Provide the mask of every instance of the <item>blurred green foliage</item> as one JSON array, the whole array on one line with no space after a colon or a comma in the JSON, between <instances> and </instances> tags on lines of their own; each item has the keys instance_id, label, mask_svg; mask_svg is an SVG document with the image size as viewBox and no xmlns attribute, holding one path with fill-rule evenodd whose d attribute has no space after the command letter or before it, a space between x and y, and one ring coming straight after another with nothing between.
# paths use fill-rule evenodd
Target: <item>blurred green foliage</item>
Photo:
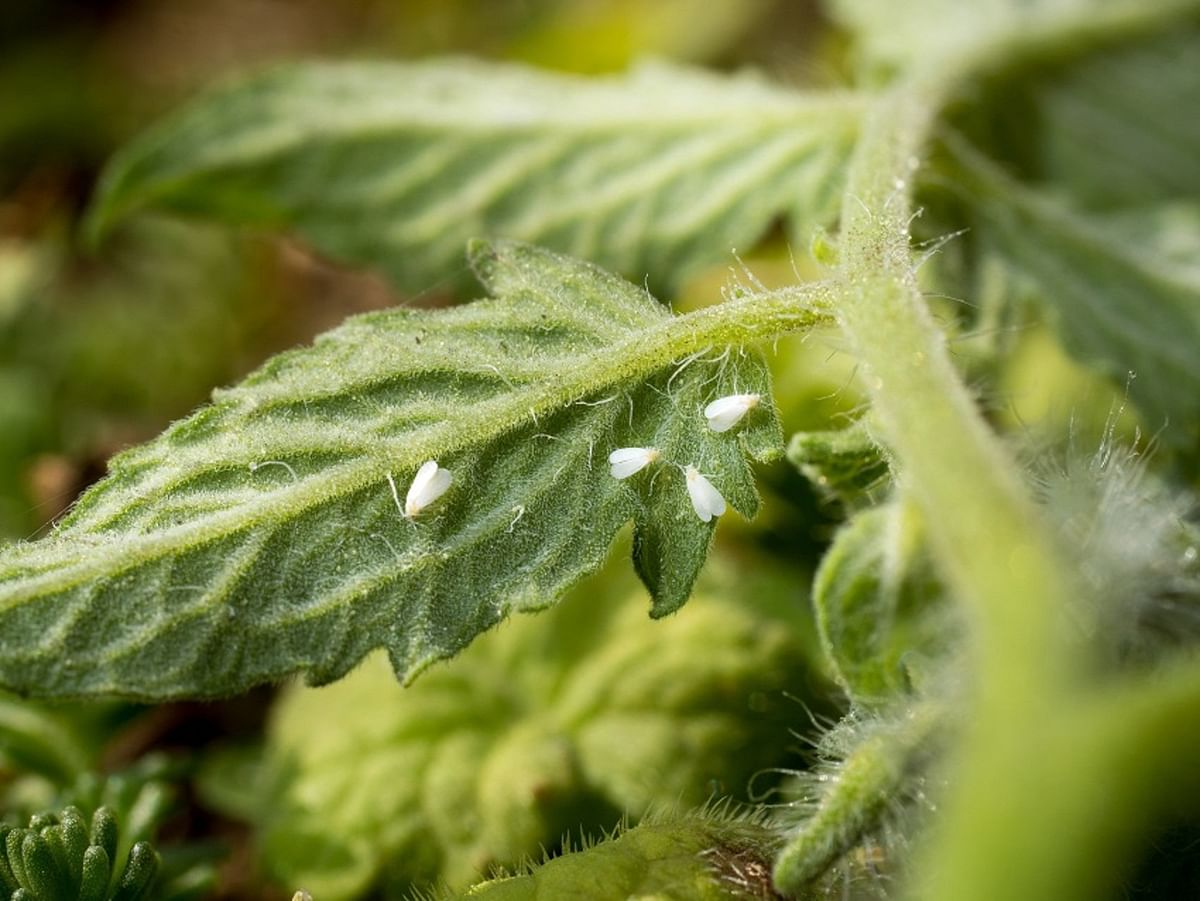
<instances>
[{"instance_id":1,"label":"blurred green foliage","mask_svg":"<svg viewBox=\"0 0 1200 901\"><path fill-rule=\"evenodd\" d=\"M111 898L135 901L148 895L160 865L158 855L148 843L140 842L132 846L124 858L118 858L118 827L116 817L109 808L97 808L91 819L90 830L81 812L76 807L67 807L60 812L36 814L26 827L0 827L5 852L0 858L0 891L6 899L79 899L83 901L107 901Z\"/></svg>"},{"instance_id":2,"label":"blurred green foliage","mask_svg":"<svg viewBox=\"0 0 1200 901\"><path fill-rule=\"evenodd\" d=\"M206 794L215 801L233 800L236 816L251 814L262 830L266 864L281 880L333 901L357 896L380 880L392 896L438 884L462 888L498 867L512 867L573 835L595 835L622 819L673 805L687 811L715 798L747 801L747 785L756 772L788 763L790 755L778 741L806 704L819 708L824 682L807 668L805 612L791 570L738 580L731 562L718 562L681 613L659 622L646 618L647 598L625 566L621 547L606 571L582 585L554 610L507 623L481 638L451 664L428 672L409 688L400 687L385 660L375 656L339 683L320 689L293 687L280 696L267 731L265 760L248 781L226 762L208 772ZM757 787L767 789L773 780L760 773ZM238 797L259 799L243 808Z\"/></svg>"},{"instance_id":3,"label":"blurred green foliage","mask_svg":"<svg viewBox=\"0 0 1200 901\"><path fill-rule=\"evenodd\" d=\"M651 624L628 577L607 570L554 613L510 624L405 691L376 659L330 689L283 688L270 712L187 737L186 765L101 777L145 718L127 705L49 707L0 698L0 804L10 821L62 804L117 809L126 851L183 808L182 841L163 846L163 872L178 874L181 898L214 891L213 837L234 837L240 850L220 877L222 897L280 897L295 888L317 889L317 900L466 883L492 866L518 867L581 828L592 835L659 805L695 806L713 795L745 798L749 778L762 768L807 766L789 733L818 734L802 705L832 707L819 668L865 708L921 688L953 696L956 686L928 680L922 651L948 643L943 619L923 616L941 590L929 573L921 528L900 499L839 524L846 512L889 491L885 456L850 425L864 401L842 338L831 332L781 340L770 355L778 403L789 428L805 430L791 454L815 485L783 463L761 475L770 500L758 521L723 525L719 568L677 618ZM787 81L837 82L851 67L843 37L806 3L596 0L429 0L320 2L8 0L0 24L0 461L0 537L21 538L47 526L101 471L111 453L149 437L277 350L299 343L353 312L397 302L446 303L440 283L408 298L281 239L147 218L125 227L96 251L83 248L77 231L99 167L115 148L200 87L244 69L313 54L405 58L450 52L524 61L572 72L617 72L644 54L725 66L763 60ZM1033 477L1063 530L1106 555L1088 574L1117 658L1142 658L1189 641L1196 624L1195 542L1175 483L1144 475L1195 453L1198 206L1195 27L1073 64L1052 60L1031 71L990 73L948 117L952 133L935 159L963 178L924 183L922 237L935 241L922 279L955 297L931 302L993 419L1026 445L1102 446L1090 465ZM719 896L770 897L761 859L744 849L770 846L759 825L665 817L528 874L487 884L470 897L568 896L584 872L599 885L593 897L706 898L722 859L747 886L724 880ZM877 74L937 47L955 47L1002 3L930 5L940 23L904 17L908 5L842 0L836 17L869 35L859 49ZM815 858L873 878L907 850L910 828L897 813L926 787L907 784L890 810L877 794L853 834L819 835ZM1195 892L1195 828L1168 823L1129 884L1131 897L1184 898ZM813 261L777 233L744 259L768 285L819 275L838 250L825 241ZM1175 447L1147 464L1125 457L1107 466L1105 427L1132 437L1139 423ZM827 732L822 759L875 761L877 733ZM728 269L696 273L673 299L681 310L711 302ZM842 769L817 766L796 811L821 812ZM831 542L815 588L818 622L808 621L807 574ZM1127 390L1139 408L1121 407L1130 359L1152 374ZM1002 171L961 151L962 136L1004 163ZM964 223L973 229L942 246L937 240Z\"/></svg>"}]
</instances>

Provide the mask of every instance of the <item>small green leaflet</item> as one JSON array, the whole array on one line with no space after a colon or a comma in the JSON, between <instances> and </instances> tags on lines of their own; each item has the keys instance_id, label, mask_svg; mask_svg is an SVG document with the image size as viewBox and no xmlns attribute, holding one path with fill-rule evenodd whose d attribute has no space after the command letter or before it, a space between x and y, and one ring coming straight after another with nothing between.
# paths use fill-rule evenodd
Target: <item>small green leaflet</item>
<instances>
[{"instance_id":1,"label":"small green leaflet","mask_svg":"<svg viewBox=\"0 0 1200 901\"><path fill-rule=\"evenodd\" d=\"M847 716L823 736L816 749L818 758L814 767L800 774L784 796L795 795L791 814L802 816L773 862L774 887L788 898L824 898L840 896L849 879L865 876L872 880L893 879L905 863L904 853L894 853L903 830L896 829L902 810L912 816L931 803L927 794L931 787L925 773L940 755L951 722L945 706L937 700L892 704L887 709Z\"/></svg>"},{"instance_id":2,"label":"small green leaflet","mask_svg":"<svg viewBox=\"0 0 1200 901\"><path fill-rule=\"evenodd\" d=\"M496 235L534 242L602 264L641 281L647 275L677 281L697 265L725 260L731 248L750 247L781 217L789 218L799 244L806 244L813 224L833 221L840 200L843 170L857 132L861 102L848 92L800 94L747 74L729 78L662 64L645 65L622 77L581 78L458 59L408 63L305 64L282 68L212 93L164 121L113 158L93 209L91 227L97 233L135 210L153 209L212 218L233 224L292 229L322 252L353 264L380 267L405 291L425 291L461 269L461 247L470 237Z\"/></svg>"},{"instance_id":3,"label":"small green leaflet","mask_svg":"<svg viewBox=\"0 0 1200 901\"><path fill-rule=\"evenodd\" d=\"M920 667L951 643L952 623L942 603L942 592L933 575L920 520L912 506L899 500L859 512L839 530L814 579L813 601L820 640L839 684L858 705L876 706L912 689L910 676L920 676Z\"/></svg>"},{"instance_id":4,"label":"small green leaflet","mask_svg":"<svg viewBox=\"0 0 1200 901\"><path fill-rule=\"evenodd\" d=\"M733 346L755 336L737 301L675 317L643 291L592 266L525 245L475 243L471 263L494 299L434 312L398 309L353 318L309 347L277 356L237 387L215 393L215 404L176 424L156 440L113 458L110 475L86 494L52 536L0 552L0 684L20 692L59 696L110 693L146 698L226 695L303 670L313 684L336 680L373 648L385 645L397 673L406 677L456 652L511 612L544 608L601 561L617 530L634 518L636 565L652 594L654 616L671 612L685 601L707 552L715 523L704 524L692 512L680 466L696 464L740 514L753 516L758 500L747 456L766 461L782 453L782 438L763 361ZM400 514L401 499L418 466L432 458L453 474L454 483L434 508L411 522ZM712 433L700 411L711 399L740 391L759 393L764 401L732 433ZM606 455L622 446L657 446L663 459L625 482L610 477Z\"/></svg>"},{"instance_id":5,"label":"small green leaflet","mask_svg":"<svg viewBox=\"0 0 1200 901\"><path fill-rule=\"evenodd\" d=\"M827 497L835 498L851 509L862 506L875 493L882 493L890 482L887 459L866 418L861 418L841 429L795 433L790 439L787 450L788 460Z\"/></svg>"}]
</instances>

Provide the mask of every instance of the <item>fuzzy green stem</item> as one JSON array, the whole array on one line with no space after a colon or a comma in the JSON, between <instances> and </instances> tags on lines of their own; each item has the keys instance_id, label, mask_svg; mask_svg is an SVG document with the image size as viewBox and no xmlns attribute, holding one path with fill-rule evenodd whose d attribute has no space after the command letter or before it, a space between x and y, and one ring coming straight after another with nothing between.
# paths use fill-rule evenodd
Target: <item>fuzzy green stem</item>
<instances>
[{"instance_id":1,"label":"fuzzy green stem","mask_svg":"<svg viewBox=\"0 0 1200 901\"><path fill-rule=\"evenodd\" d=\"M951 588L972 614L977 669L972 718L953 773L954 784L916 886L921 897L939 901L1087 897L1079 861L1116 850L1115 836L1127 837L1128 830L1105 826L1095 781L1128 776L1130 759L1103 747L1110 720L1063 731L1063 712L1092 699L1082 686L1083 643L1068 630L1076 593L1073 575L1021 483L1018 471L983 421L951 365L941 333L932 322L918 290L908 241L909 185L929 129L958 68L947 65L897 85L869 119L852 166L843 217L842 278L848 288L840 309L842 323L866 369L867 384L908 492L923 509L936 557ZM1144 812L1153 799L1138 797L1148 781L1125 779L1132 810ZM1031 828L1030 819L1052 806L1058 829ZM1046 835L1071 836L1077 846L1066 852ZM1097 756L1094 764L1079 766L1081 741Z\"/></svg>"},{"instance_id":2,"label":"fuzzy green stem","mask_svg":"<svg viewBox=\"0 0 1200 901\"><path fill-rule=\"evenodd\" d=\"M932 899L972 898L986 879L957 865L965 845L978 844L980 819L1004 823L1006 831L1024 829L1008 808L1010 793L995 791L995 779L1008 779L1022 750L1013 744L1053 720L1059 700L1071 682L1077 658L1064 627L1073 593L1072 575L1022 483L1016 465L987 426L952 365L942 333L933 322L918 287L909 243L910 187L926 137L943 98L944 76L922 74L896 86L868 121L851 169L843 222L841 278L846 288L839 310L842 325L864 366L867 384L907 493L923 511L934 553L947 582L971 615L976 664L975 713L964 740L957 790L950 795L930 868L935 877L926 887ZM939 880L944 869L966 878ZM1004 885L1003 872L991 884Z\"/></svg>"},{"instance_id":3,"label":"fuzzy green stem","mask_svg":"<svg viewBox=\"0 0 1200 901\"><path fill-rule=\"evenodd\" d=\"M997 811L993 777L1011 770L1004 756L1031 725L1053 721L1055 701L1072 681L1075 658L1064 625L1072 594L1072 575L1024 487L1016 466L982 418L951 363L944 336L933 321L917 285L909 239L911 185L927 135L942 100L943 74L922 75L901 84L878 104L866 124L851 170L842 221L839 320L862 364L876 413L897 460L904 491L922 510L936 558L947 581L973 618L978 677L974 700L978 714L968 731L962 773L964 788L950 797L944 853L933 860L935 869L950 858L953 843L978 839L973 818L992 814L1014 828L1009 811ZM861 820L877 816L883 793L903 779L907 767L892 746L870 747L836 805L828 805L784 848L775 868L777 886L798 893L861 828ZM977 883L968 872L968 891L934 889L932 898L968 898Z\"/></svg>"},{"instance_id":4,"label":"fuzzy green stem","mask_svg":"<svg viewBox=\"0 0 1200 901\"><path fill-rule=\"evenodd\" d=\"M897 86L869 120L852 166L843 218L842 277L847 289L840 308L841 321L865 368L867 383L907 492L923 510L935 556L950 586L971 613L977 670L973 719L966 733L955 790L948 799L928 869L933 879L922 887L930 899L979 898L979 886L990 885L1003 894L1006 874L967 869L958 862L981 841L979 822L995 823L1005 836L1025 829L1022 804L1013 805L1014 788L996 792L996 780L1007 781L1025 762L1021 740L1052 722L1076 660L1063 627L1073 592L1071 574L1021 482L1016 466L986 425L951 364L944 337L932 320L918 288L909 245L909 184L941 98L941 79L923 76ZM1013 861L991 851L970 856L1009 868Z\"/></svg>"},{"instance_id":5,"label":"fuzzy green stem","mask_svg":"<svg viewBox=\"0 0 1200 901\"><path fill-rule=\"evenodd\" d=\"M1190 759L1170 755L1173 715L1200 702L1200 696L1183 689L1153 704L1132 694L1120 712L1083 684L1084 642L1069 626L1076 595L1075 578L1022 484L1017 467L984 422L950 362L944 338L933 323L918 288L909 245L910 191L924 143L947 94L963 77L1023 60L1073 52L1130 32L1153 29L1198 6L1193 0L1159 4L1120 3L1096 15L1074 13L989 38L910 75L879 100L864 127L851 167L842 220L839 320L862 364L879 422L895 455L903 489L923 510L937 562L950 587L971 614L976 667L971 718L952 774L954 783L935 835L917 869L919 897L940 901L1093 897L1115 868L1093 865L1098 857L1119 861L1121 849L1159 801L1163 779L1139 764L1150 758ZM1132 814L1127 824L1112 824L1096 782L1120 788ZM803 850L791 846L780 857L787 889L799 888L791 877L812 876L787 862ZM1153 739L1123 739L1122 730L1139 713Z\"/></svg>"},{"instance_id":6,"label":"fuzzy green stem","mask_svg":"<svg viewBox=\"0 0 1200 901\"><path fill-rule=\"evenodd\" d=\"M884 814L902 793L906 784L929 755L931 742L947 725L946 710L941 705L923 704L902 720L882 728L859 745L830 776L832 785L822 796L816 810L789 839L775 863L773 875L775 885L785 893L799 895L807 883L823 874L834 862L853 848L865 834L876 828Z\"/></svg>"},{"instance_id":7,"label":"fuzzy green stem","mask_svg":"<svg viewBox=\"0 0 1200 901\"><path fill-rule=\"evenodd\" d=\"M851 171L843 215L840 320L865 370L866 383L906 490L923 511L935 554L953 591L966 603L975 620L979 659L981 702L992 709L1012 706L1014 714L1051 685L1062 683L1065 664L1060 618L1072 595L1071 578L1031 499L1027 496L1015 465L982 418L950 361L944 336L933 321L918 288L909 244L910 188L930 125L940 103L942 79L923 75L903 83L882 99L866 125Z\"/></svg>"}]
</instances>

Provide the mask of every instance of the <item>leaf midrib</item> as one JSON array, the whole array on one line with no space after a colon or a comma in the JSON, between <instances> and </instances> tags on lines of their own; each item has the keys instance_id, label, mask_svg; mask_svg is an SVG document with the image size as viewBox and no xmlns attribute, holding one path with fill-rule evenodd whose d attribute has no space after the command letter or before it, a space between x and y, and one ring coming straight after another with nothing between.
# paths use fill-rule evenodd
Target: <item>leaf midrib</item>
<instances>
[{"instance_id":1,"label":"leaf midrib","mask_svg":"<svg viewBox=\"0 0 1200 901\"><path fill-rule=\"evenodd\" d=\"M103 578L111 578L184 548L190 552L262 524L297 517L311 508L346 496L376 481L382 482L388 472L410 468L431 457L447 458L474 445L485 444L537 416L542 416L624 381L633 381L714 344L739 344L832 321L825 303L829 285L814 283L798 288L751 296L667 319L586 357L587 364L571 367L558 381L548 378L542 390L519 391L497 403L497 415L467 435L457 420L431 430L421 441L392 441L387 452L348 462L266 494L254 517L239 509L198 519L152 535L108 539L93 533L51 537L29 546L35 559L39 552L86 554L85 559L29 577L15 576L20 584L8 592L0 580L0 612ZM71 547L80 538L96 538L79 551Z\"/></svg>"},{"instance_id":2,"label":"leaf midrib","mask_svg":"<svg viewBox=\"0 0 1200 901\"><path fill-rule=\"evenodd\" d=\"M685 116L672 116L664 109L645 110L644 115L634 116L623 110L621 118L545 119L507 122L401 118L367 123L314 121L277 138L262 136L234 145L236 153L223 146L217 152L197 157L186 169L170 168L156 172L148 182L154 186L132 201L124 197L123 185L130 167L124 158L117 158L94 206L89 230L98 234L116 219L185 187L198 170L232 170L288 155L297 148L350 140L367 142L425 131L431 140L439 140L451 132L456 138L476 141L495 134L553 138L569 136L582 143L649 129L660 135L685 134L706 130L725 134L731 127L763 133L794 128L810 121L827 132L831 120L839 121L839 128L848 132L856 128L868 98L850 91L815 94L794 93L773 100L780 107L765 109L748 103L745 107L688 110ZM145 160L136 158L129 162L141 167Z\"/></svg>"},{"instance_id":3,"label":"leaf midrib","mask_svg":"<svg viewBox=\"0 0 1200 901\"><path fill-rule=\"evenodd\" d=\"M868 98L857 92L845 91L808 94L783 90L767 110L748 104L744 107L689 110L680 115L664 108L625 109L612 117L514 119L509 121L443 118L397 117L375 121L337 121L313 120L273 141L262 138L248 145L254 159L304 146L312 146L314 137L320 142L338 139L373 140L424 131L432 138L441 138L448 130L456 136L485 137L499 133L510 135L578 136L589 139L608 134L627 137L632 127L647 127L660 134L684 133L704 129L723 133L743 119L756 132L774 131L785 125L799 124L809 119L827 129L829 119L836 119L846 128L856 125ZM243 154L215 155L197 158L207 166L237 165Z\"/></svg>"}]
</instances>

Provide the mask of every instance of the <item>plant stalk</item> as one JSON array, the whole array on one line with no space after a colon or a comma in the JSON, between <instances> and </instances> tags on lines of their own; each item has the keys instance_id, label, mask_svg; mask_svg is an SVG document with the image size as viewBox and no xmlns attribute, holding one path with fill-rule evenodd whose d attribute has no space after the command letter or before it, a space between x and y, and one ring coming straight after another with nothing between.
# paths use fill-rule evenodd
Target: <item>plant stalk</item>
<instances>
[{"instance_id":1,"label":"plant stalk","mask_svg":"<svg viewBox=\"0 0 1200 901\"><path fill-rule=\"evenodd\" d=\"M1086 640L1073 616L1079 616L1077 579L1024 486L1017 465L988 427L952 365L945 339L933 321L918 286L909 240L912 183L930 130L949 93L963 78L1021 62L1074 53L1118 37L1158 28L1198 7L1194 0L1158 4L1119 3L1097 15L1073 11L987 38L944 59L927 62L880 97L864 126L850 169L842 219L838 318L863 367L867 389L897 463L897 479L923 512L938 567L972 620L971 714L950 774L952 785L933 836L918 862L913 892L930 901L989 901L1020 897L1024 901L1059 901L1106 889L1136 828L1106 823L1102 783L1123 785L1131 823L1141 825L1149 811L1161 805L1162 781L1154 772L1128 778L1147 755L1178 764L1179 755L1170 755L1173 714L1200 701L1191 683L1156 706L1131 694L1125 717L1085 682ZM1153 737L1125 738L1124 724L1139 711ZM1035 829L1032 818L1044 816L1053 826ZM1096 855L1111 855L1096 867Z\"/></svg>"},{"instance_id":2,"label":"plant stalk","mask_svg":"<svg viewBox=\"0 0 1200 901\"><path fill-rule=\"evenodd\" d=\"M975 622L980 685L989 706L1008 706L1010 698L1035 699L1050 685L1062 683L1069 665L1063 653L1065 612L1073 595L1072 577L1056 549L1054 539L1024 487L1015 463L987 425L952 365L944 335L932 319L919 288L909 243L910 194L925 139L940 102L941 78L922 76L899 85L875 107L852 163L842 222L839 320L861 362L874 407L899 464L899 478L923 512L934 551L953 592L965 603ZM1027 701L1010 702L1023 711Z\"/></svg>"},{"instance_id":3,"label":"plant stalk","mask_svg":"<svg viewBox=\"0 0 1200 901\"><path fill-rule=\"evenodd\" d=\"M951 791L923 876L922 897L943 901L979 898L982 885L1002 893L1006 873L988 871L993 864L1013 865L993 848L979 852L980 822L995 824L988 836L1024 830L1024 808L1002 784L1028 763L1021 739L1051 722L1076 676L1081 657L1066 625L1075 590L1073 574L1056 548L1056 541L1024 487L1017 465L985 422L952 364L944 335L935 324L920 292L910 249L911 186L927 136L944 96L945 75L921 74L897 85L874 109L852 163L842 222L840 279L844 288L837 315L862 364L876 413L898 461L898 479L923 512L935 557L949 586L969 612L975 665L971 695L974 712L964 736ZM977 865L962 865L967 856Z\"/></svg>"}]
</instances>

